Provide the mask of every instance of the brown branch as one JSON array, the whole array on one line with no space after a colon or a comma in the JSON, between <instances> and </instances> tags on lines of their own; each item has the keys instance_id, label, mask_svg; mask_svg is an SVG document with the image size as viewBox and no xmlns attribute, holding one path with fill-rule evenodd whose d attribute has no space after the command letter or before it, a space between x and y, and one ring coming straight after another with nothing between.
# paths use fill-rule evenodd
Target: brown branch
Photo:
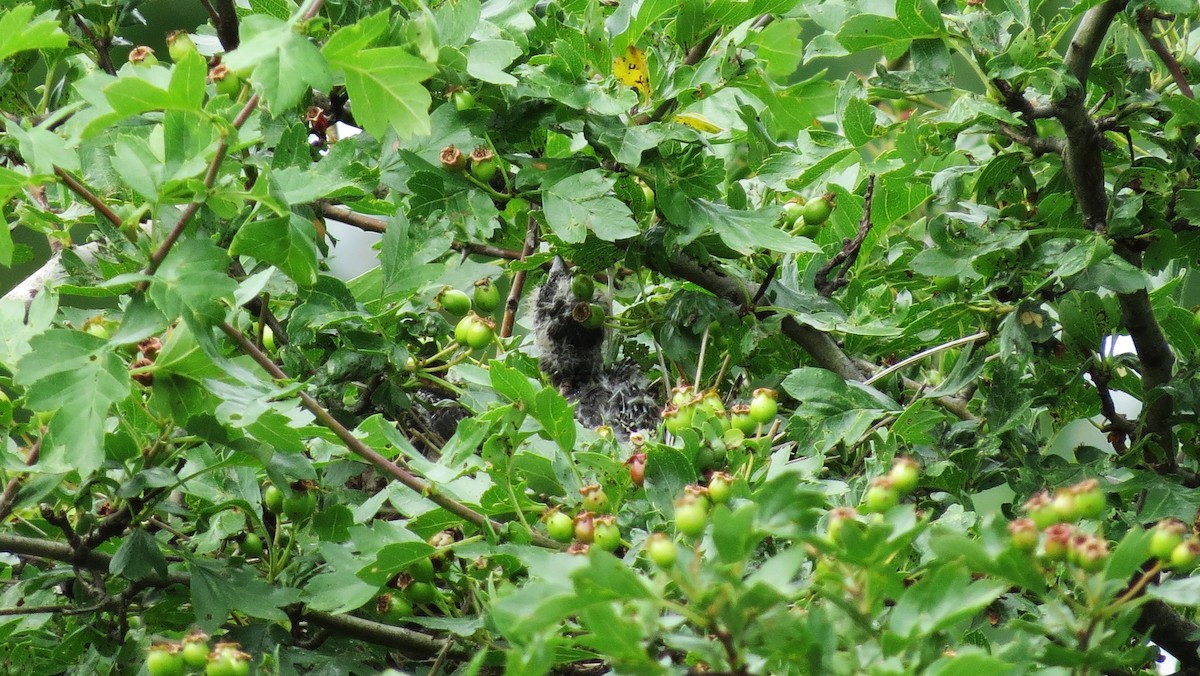
<instances>
[{"instance_id":1,"label":"brown branch","mask_svg":"<svg viewBox=\"0 0 1200 676\"><path fill-rule=\"evenodd\" d=\"M1010 125L1001 123L999 127L1004 136L1019 144L1027 147L1037 156L1048 154L1061 154L1064 148L1063 140L1055 137L1045 138L1032 133L1022 133ZM1031 124L1028 128L1033 128Z\"/></svg>"},{"instance_id":2,"label":"brown branch","mask_svg":"<svg viewBox=\"0 0 1200 676\"><path fill-rule=\"evenodd\" d=\"M0 496L0 523L4 522L9 516L17 501L23 476L19 474L12 477L6 485L3 492ZM43 438L39 436L31 448L25 462L26 466L32 466L36 464L40 455L40 450Z\"/></svg>"},{"instance_id":3,"label":"brown branch","mask_svg":"<svg viewBox=\"0 0 1200 676\"><path fill-rule=\"evenodd\" d=\"M871 217L873 196L875 185L875 175L871 174L869 178L865 196L864 213L861 219L856 237L852 240L845 240L842 249L832 258L816 273L815 282L815 287L819 295L828 297L847 284L846 277L855 262L867 235L871 228ZM841 265L835 278L831 283L828 279L829 272Z\"/></svg>"},{"instance_id":4,"label":"brown branch","mask_svg":"<svg viewBox=\"0 0 1200 676\"><path fill-rule=\"evenodd\" d=\"M752 298L746 311L758 305L764 297L771 283L774 279L780 265L777 260L770 265L758 290Z\"/></svg>"},{"instance_id":5,"label":"brown branch","mask_svg":"<svg viewBox=\"0 0 1200 676\"><path fill-rule=\"evenodd\" d=\"M1196 673L1200 667L1200 641L1195 638L1200 630L1198 626L1181 615L1163 601L1155 599L1147 602L1142 606L1140 614L1134 625L1136 630L1148 633L1151 640L1176 658L1185 672Z\"/></svg>"},{"instance_id":6,"label":"brown branch","mask_svg":"<svg viewBox=\"0 0 1200 676\"><path fill-rule=\"evenodd\" d=\"M324 217L371 232L382 233L387 230L387 220L357 213L344 206L320 201L317 206ZM451 248L462 253L475 254L510 260L521 260L523 256L522 252L488 245L455 241L451 244Z\"/></svg>"},{"instance_id":7,"label":"brown branch","mask_svg":"<svg viewBox=\"0 0 1200 676\"><path fill-rule=\"evenodd\" d=\"M220 22L220 16L215 8L209 0L199 0L200 3L205 10L213 24L216 25Z\"/></svg>"},{"instance_id":8,"label":"brown branch","mask_svg":"<svg viewBox=\"0 0 1200 676\"><path fill-rule=\"evenodd\" d=\"M189 223L201 206L202 201L195 201L188 204L172 229L159 247L154 252L144 273L148 276L153 276ZM213 158L209 165L204 180L205 191L211 190L215 183L221 165L228 151L229 140L226 134L218 144ZM232 122L233 129L238 130L244 125L259 103L259 95L253 94ZM144 291L149 283L143 282L138 285L138 291Z\"/></svg>"},{"instance_id":9,"label":"brown branch","mask_svg":"<svg viewBox=\"0 0 1200 676\"><path fill-rule=\"evenodd\" d=\"M1136 426L1124 416L1117 411L1108 386L1113 374L1106 369L1100 369L1094 362L1088 371L1096 388L1100 402L1100 412L1108 422L1107 429L1127 437L1135 432ZM1118 452L1122 451L1124 443L1117 447Z\"/></svg>"},{"instance_id":10,"label":"brown branch","mask_svg":"<svg viewBox=\"0 0 1200 676\"><path fill-rule=\"evenodd\" d=\"M1067 139L1064 155L1064 165L1086 226L1103 233L1107 225L1108 196L1105 181L1100 132L1085 107L1087 81L1093 61L1115 16L1128 5L1128 0L1109 0L1089 9L1084 15L1064 59L1064 64L1081 84L1070 92L1058 106L1058 116ZM1150 450L1158 450L1157 457L1149 460L1160 472L1173 473L1176 469L1174 433L1170 423L1173 407L1172 398L1158 389L1170 381L1174 363L1173 352L1155 317L1148 293L1144 289L1118 295L1123 323L1134 343L1140 361L1145 403L1139 424L1142 436L1151 441ZM1132 265L1140 267L1142 263L1140 251L1129 242L1118 239L1114 245L1115 252Z\"/></svg>"},{"instance_id":11,"label":"brown branch","mask_svg":"<svg viewBox=\"0 0 1200 676\"><path fill-rule=\"evenodd\" d=\"M228 52L237 48L240 42L238 19L234 0L216 0L216 8L217 20L215 24L217 35L224 51Z\"/></svg>"},{"instance_id":12,"label":"brown branch","mask_svg":"<svg viewBox=\"0 0 1200 676\"><path fill-rule=\"evenodd\" d=\"M79 196L115 226L120 226L122 222L119 216L103 201L68 171L58 166L54 166L54 172L70 190Z\"/></svg>"},{"instance_id":13,"label":"brown branch","mask_svg":"<svg viewBox=\"0 0 1200 676\"><path fill-rule=\"evenodd\" d=\"M116 75L116 69L112 61L109 49L111 45L111 38L107 38L101 39L87 24L79 15L73 13L72 18L77 26L91 44L97 50L98 65L107 73L111 75Z\"/></svg>"},{"instance_id":14,"label":"brown branch","mask_svg":"<svg viewBox=\"0 0 1200 676\"><path fill-rule=\"evenodd\" d=\"M409 488L456 516L481 528L489 528L497 532L503 529L504 525L481 514L462 503L438 492L437 488L397 465L368 446L338 421L318 402L302 390L298 395L303 407L315 416L321 425L332 431L348 449ZM236 328L227 323L222 323L220 327L239 347L242 351L253 359L276 380L287 380L288 376L264 353ZM556 549L563 548L560 544L536 532L531 532L532 542L539 546Z\"/></svg>"},{"instance_id":15,"label":"brown branch","mask_svg":"<svg viewBox=\"0 0 1200 676\"><path fill-rule=\"evenodd\" d=\"M412 630L347 615L336 615L323 612L303 611L302 619L311 624L327 628L342 634L387 647L433 655L444 647L444 641ZM110 570L112 556L91 550L79 561L70 546L64 543L48 541L0 532L0 551L18 555L68 563L93 571L104 573ZM165 578L153 572L140 582L143 587L165 587L173 585L191 586L191 575L181 572L168 572Z\"/></svg>"},{"instance_id":16,"label":"brown branch","mask_svg":"<svg viewBox=\"0 0 1200 676\"><path fill-rule=\"evenodd\" d=\"M1177 59L1167 48L1163 41L1154 35L1152 22L1158 15L1152 10L1144 9L1137 14L1137 26L1144 39L1157 56L1161 59L1172 76L1183 95L1190 99L1196 98L1190 86L1183 68Z\"/></svg>"},{"instance_id":17,"label":"brown branch","mask_svg":"<svg viewBox=\"0 0 1200 676\"><path fill-rule=\"evenodd\" d=\"M523 268L514 272L510 292L506 301L504 314L499 336L506 339L511 336L525 281L528 271ZM521 255L522 262L534 252L538 244L538 222L531 214L529 221Z\"/></svg>"}]
</instances>

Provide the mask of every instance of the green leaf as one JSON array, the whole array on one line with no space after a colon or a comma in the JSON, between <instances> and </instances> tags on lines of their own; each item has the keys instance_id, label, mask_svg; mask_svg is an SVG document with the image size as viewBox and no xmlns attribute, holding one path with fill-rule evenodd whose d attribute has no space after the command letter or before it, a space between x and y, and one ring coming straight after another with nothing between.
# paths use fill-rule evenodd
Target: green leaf
<instances>
[{"instance_id":1,"label":"green leaf","mask_svg":"<svg viewBox=\"0 0 1200 676\"><path fill-rule=\"evenodd\" d=\"M901 595L892 611L888 628L897 634L910 640L922 636L929 636L981 611L999 597L1007 588L1002 584L983 580L972 582L970 572L958 566L944 565L924 577Z\"/></svg>"},{"instance_id":2,"label":"green leaf","mask_svg":"<svg viewBox=\"0 0 1200 676\"><path fill-rule=\"evenodd\" d=\"M596 547L591 547L587 559L588 565L572 572L571 576L578 596L591 602L649 599L654 597L645 580L614 556Z\"/></svg>"},{"instance_id":3,"label":"green leaf","mask_svg":"<svg viewBox=\"0 0 1200 676\"><path fill-rule=\"evenodd\" d=\"M519 80L504 71L514 60L522 54L522 49L513 42L506 40L484 40L470 45L466 50L467 58L467 73L482 81L500 85L516 85Z\"/></svg>"},{"instance_id":4,"label":"green leaf","mask_svg":"<svg viewBox=\"0 0 1200 676\"><path fill-rule=\"evenodd\" d=\"M694 464L679 450L663 445L654 445L647 453L645 468L645 487L649 498L663 514L672 514L674 500L683 493L684 487L698 481Z\"/></svg>"},{"instance_id":5,"label":"green leaf","mask_svg":"<svg viewBox=\"0 0 1200 676\"><path fill-rule=\"evenodd\" d=\"M354 107L355 118L367 132L382 139L389 124L401 138L430 134L431 126L428 110L432 99L421 83L436 73L436 67L414 56L401 47L362 48L374 40L375 23L369 20L364 24L357 24L340 30L332 36L322 51L332 67L344 71L346 86Z\"/></svg>"},{"instance_id":6,"label":"green leaf","mask_svg":"<svg viewBox=\"0 0 1200 676\"><path fill-rule=\"evenodd\" d=\"M390 544L378 550L375 560L357 571L358 577L370 584L380 587L387 583L390 579L416 562L431 555L435 552L434 548L413 534L411 541Z\"/></svg>"},{"instance_id":7,"label":"green leaf","mask_svg":"<svg viewBox=\"0 0 1200 676\"><path fill-rule=\"evenodd\" d=\"M46 12L33 19L34 5L20 4L6 9L0 16L0 61L18 52L36 49L60 49L68 46L68 35L62 31L54 12Z\"/></svg>"},{"instance_id":8,"label":"green leaf","mask_svg":"<svg viewBox=\"0 0 1200 676\"><path fill-rule=\"evenodd\" d=\"M786 81L798 67L803 57L803 44L799 37L802 29L798 20L789 18L774 21L766 26L755 39L753 43L758 46L757 57L764 62L764 69L769 77L781 82Z\"/></svg>"},{"instance_id":9,"label":"green leaf","mask_svg":"<svg viewBox=\"0 0 1200 676\"><path fill-rule=\"evenodd\" d=\"M566 243L575 244L584 242L588 230L604 241L615 241L636 236L640 231L628 207L611 195L614 181L605 177L600 170L591 170L570 176L546 188L544 192L544 209L550 228Z\"/></svg>"},{"instance_id":10,"label":"green leaf","mask_svg":"<svg viewBox=\"0 0 1200 676\"><path fill-rule=\"evenodd\" d=\"M316 283L318 269L315 225L301 215L293 213L286 216L264 220L255 220L245 223L239 228L230 245L230 253L234 255L247 255L274 265L299 285L308 287Z\"/></svg>"},{"instance_id":11,"label":"green leaf","mask_svg":"<svg viewBox=\"0 0 1200 676\"><path fill-rule=\"evenodd\" d=\"M105 340L80 331L52 329L30 340L30 352L22 358L17 367L16 382L28 387L27 404L33 411L56 412L49 425L51 443L43 445L41 463L55 471L77 470L84 479L98 469L104 458L105 419L112 404L126 397L130 390L130 379L126 364Z\"/></svg>"},{"instance_id":12,"label":"green leaf","mask_svg":"<svg viewBox=\"0 0 1200 676\"><path fill-rule=\"evenodd\" d=\"M842 127L847 139L856 146L860 147L874 139L875 135L875 108L868 104L864 99L855 98L849 100L842 119Z\"/></svg>"},{"instance_id":13,"label":"green leaf","mask_svg":"<svg viewBox=\"0 0 1200 676\"><path fill-rule=\"evenodd\" d=\"M210 324L214 324L224 320L226 307L232 306L237 283L226 274L229 261L227 253L207 239L183 238L174 246L153 278L149 293L156 306L169 318L181 317L198 319Z\"/></svg>"},{"instance_id":14,"label":"green leaf","mask_svg":"<svg viewBox=\"0 0 1200 676\"><path fill-rule=\"evenodd\" d=\"M539 421L547 436L556 442L563 450L568 452L574 448L576 437L576 425L571 406L562 394L552 387L547 387L537 393L534 406L530 411L530 415Z\"/></svg>"},{"instance_id":15,"label":"green leaf","mask_svg":"<svg viewBox=\"0 0 1200 676\"><path fill-rule=\"evenodd\" d=\"M285 621L288 617L282 608L298 601L300 597L299 590L272 584L261 578L257 569L250 567L236 567L220 562L197 558L189 560L189 570L192 576L191 593L197 624L205 631L212 633L226 620L230 610L237 610L249 616L275 622Z\"/></svg>"},{"instance_id":16,"label":"green leaf","mask_svg":"<svg viewBox=\"0 0 1200 676\"><path fill-rule=\"evenodd\" d=\"M112 558L109 569L112 574L122 576L132 581L139 581L154 575L164 579L167 574L167 562L156 540L142 528L136 528L131 531Z\"/></svg>"},{"instance_id":17,"label":"green leaf","mask_svg":"<svg viewBox=\"0 0 1200 676\"><path fill-rule=\"evenodd\" d=\"M257 14L245 18L240 25L242 40L238 48L224 56L223 62L235 73L252 72L251 79L258 86L268 107L278 113L297 104L310 88L327 92L332 84L330 65L317 47L296 31L294 25L265 15Z\"/></svg>"},{"instance_id":18,"label":"green leaf","mask_svg":"<svg viewBox=\"0 0 1200 676\"><path fill-rule=\"evenodd\" d=\"M877 226L886 226L896 222L924 203L932 195L928 176L914 175L912 166L883 174L878 177L872 204L872 223Z\"/></svg>"}]
</instances>

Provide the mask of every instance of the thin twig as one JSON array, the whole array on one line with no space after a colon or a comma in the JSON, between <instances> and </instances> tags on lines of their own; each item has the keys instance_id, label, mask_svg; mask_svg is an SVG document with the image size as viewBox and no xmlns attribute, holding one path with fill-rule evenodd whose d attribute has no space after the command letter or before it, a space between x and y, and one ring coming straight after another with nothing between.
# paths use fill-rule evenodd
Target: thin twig
<instances>
[{"instance_id":1,"label":"thin twig","mask_svg":"<svg viewBox=\"0 0 1200 676\"><path fill-rule=\"evenodd\" d=\"M96 50L100 68L110 75L116 75L116 69L112 61L109 49L111 42L111 38L101 39L87 24L78 14L73 14L72 18L77 26Z\"/></svg>"},{"instance_id":2,"label":"thin twig","mask_svg":"<svg viewBox=\"0 0 1200 676\"><path fill-rule=\"evenodd\" d=\"M370 232L383 233L387 228L387 220L357 213L344 206L323 202L319 202L318 207L324 217ZM451 245L452 249L464 253L488 256L509 260L522 260L522 252L483 244L467 243L455 241Z\"/></svg>"},{"instance_id":3,"label":"thin twig","mask_svg":"<svg viewBox=\"0 0 1200 676\"><path fill-rule=\"evenodd\" d=\"M1167 48L1163 41L1154 35L1152 23L1155 17L1155 12L1142 9L1137 16L1137 25L1140 32L1154 53L1159 56L1170 73L1184 96L1190 99L1196 98L1190 86L1183 68L1177 59Z\"/></svg>"},{"instance_id":4,"label":"thin twig","mask_svg":"<svg viewBox=\"0 0 1200 676\"><path fill-rule=\"evenodd\" d=\"M198 0L210 18L210 21L215 25L219 24L220 20L220 16L215 8L211 3L210 0Z\"/></svg>"},{"instance_id":5,"label":"thin twig","mask_svg":"<svg viewBox=\"0 0 1200 676\"><path fill-rule=\"evenodd\" d=\"M10 479L0 497L0 523L4 522L11 512L18 498L23 475L18 474ZM36 464L40 455L40 449L44 437L39 436L34 442L26 459L25 464L30 467Z\"/></svg>"},{"instance_id":6,"label":"thin twig","mask_svg":"<svg viewBox=\"0 0 1200 676\"><path fill-rule=\"evenodd\" d=\"M54 166L54 172L70 190L79 196L115 226L120 226L122 221L118 215L101 199L90 190L78 179L68 171L58 166Z\"/></svg>"},{"instance_id":7,"label":"thin twig","mask_svg":"<svg viewBox=\"0 0 1200 676\"><path fill-rule=\"evenodd\" d=\"M875 185L875 174L869 176L865 196L864 211L856 237L852 240L847 239L844 243L842 249L817 272L815 279L815 286L818 294L828 297L847 284L846 277L855 262L867 235L871 229L872 202ZM834 280L828 281L828 273L837 266L841 266Z\"/></svg>"},{"instance_id":8,"label":"thin twig","mask_svg":"<svg viewBox=\"0 0 1200 676\"><path fill-rule=\"evenodd\" d=\"M958 338L922 351L882 370L863 382L868 386L881 380L894 373L937 353L990 338L989 332L983 331L964 337Z\"/></svg>"},{"instance_id":9,"label":"thin twig","mask_svg":"<svg viewBox=\"0 0 1200 676\"><path fill-rule=\"evenodd\" d=\"M181 236L192 218L198 211L203 202L195 201L188 204L172 229L159 247L152 255L145 271L146 276L152 276L163 262L176 242ZM213 158L210 163L204 179L205 190L211 190L215 183L221 165L228 151L229 139L225 135L218 144ZM238 130L244 125L259 103L259 95L253 94L232 122L233 129ZM138 285L138 291L144 291L149 283L143 282Z\"/></svg>"},{"instance_id":10,"label":"thin twig","mask_svg":"<svg viewBox=\"0 0 1200 676\"><path fill-rule=\"evenodd\" d=\"M758 290L750 301L749 306L744 310L749 311L761 302L776 274L780 265L778 261L774 261L770 266L767 271L763 281Z\"/></svg>"},{"instance_id":11,"label":"thin twig","mask_svg":"<svg viewBox=\"0 0 1200 676\"><path fill-rule=\"evenodd\" d=\"M528 272L523 268L514 273L509 294L506 301L500 332L500 338L507 338L511 336L515 321L515 316L519 307L524 285ZM530 215L520 260L524 260L534 252L538 244L538 224L536 219Z\"/></svg>"}]
</instances>

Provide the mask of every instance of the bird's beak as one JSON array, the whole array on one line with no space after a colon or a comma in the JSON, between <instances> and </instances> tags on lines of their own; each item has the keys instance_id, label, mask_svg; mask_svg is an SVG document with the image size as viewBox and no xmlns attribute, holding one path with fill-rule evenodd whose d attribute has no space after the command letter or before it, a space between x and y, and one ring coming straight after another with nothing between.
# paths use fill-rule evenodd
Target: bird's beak
<instances>
[{"instance_id":1,"label":"bird's beak","mask_svg":"<svg viewBox=\"0 0 1200 676\"><path fill-rule=\"evenodd\" d=\"M556 255L553 261L550 274L558 274L567 272L567 266L562 256Z\"/></svg>"}]
</instances>

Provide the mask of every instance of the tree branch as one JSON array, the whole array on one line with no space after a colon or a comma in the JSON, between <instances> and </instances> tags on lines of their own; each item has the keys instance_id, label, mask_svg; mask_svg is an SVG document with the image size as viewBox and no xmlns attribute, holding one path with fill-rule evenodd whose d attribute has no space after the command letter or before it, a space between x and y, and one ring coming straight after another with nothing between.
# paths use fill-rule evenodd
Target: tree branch
<instances>
[{"instance_id":1,"label":"tree branch","mask_svg":"<svg viewBox=\"0 0 1200 676\"><path fill-rule=\"evenodd\" d=\"M54 165L54 172L70 190L78 195L115 226L120 226L122 221L118 215L103 201L68 171Z\"/></svg>"},{"instance_id":2,"label":"tree branch","mask_svg":"<svg viewBox=\"0 0 1200 676\"><path fill-rule=\"evenodd\" d=\"M240 42L238 19L234 0L215 0L216 4L214 8L218 19L216 23L216 32L223 49L228 52L237 48Z\"/></svg>"},{"instance_id":3,"label":"tree branch","mask_svg":"<svg viewBox=\"0 0 1200 676\"><path fill-rule=\"evenodd\" d=\"M1183 68L1179 62L1167 48L1163 41L1154 35L1152 22L1158 15L1151 9L1142 9L1137 16L1137 24L1139 31L1150 47L1162 61L1172 76L1183 95L1190 99L1195 99L1194 93L1189 84Z\"/></svg>"},{"instance_id":4,"label":"tree branch","mask_svg":"<svg viewBox=\"0 0 1200 676\"><path fill-rule=\"evenodd\" d=\"M865 197L864 211L856 237L852 240L847 239L840 250L817 272L815 279L815 286L818 294L828 297L847 284L846 277L856 260L862 245L871 228L871 218L872 204L875 185L875 174L869 176ZM835 278L831 283L828 279L828 274L837 266L841 266Z\"/></svg>"},{"instance_id":5,"label":"tree branch","mask_svg":"<svg viewBox=\"0 0 1200 676\"><path fill-rule=\"evenodd\" d=\"M81 17L77 14L73 14L72 18L77 26L93 47L97 50L98 65L107 73L111 75L116 75L116 69L112 61L109 49L111 45L111 38L101 39Z\"/></svg>"},{"instance_id":6,"label":"tree branch","mask_svg":"<svg viewBox=\"0 0 1200 676\"><path fill-rule=\"evenodd\" d=\"M383 646L431 655L443 649L446 642L412 630L347 615L336 615L324 612L302 611L302 619L312 624ZM65 543L54 542L0 532L0 551L20 556L33 557L66 563L93 571L107 573L110 569L112 557L101 552L91 551L79 559L73 549ZM168 572L165 578L154 573L140 582L144 587L165 587L173 585L191 586L191 575L183 572Z\"/></svg>"},{"instance_id":7,"label":"tree branch","mask_svg":"<svg viewBox=\"0 0 1200 676\"><path fill-rule=\"evenodd\" d=\"M513 276L510 292L506 301L502 324L499 335L503 338L510 338L515 321L515 315L519 307L527 271L523 268L516 271ZM538 243L538 224L536 219L530 216L521 256L522 262L535 251Z\"/></svg>"},{"instance_id":8,"label":"tree branch","mask_svg":"<svg viewBox=\"0 0 1200 676\"><path fill-rule=\"evenodd\" d=\"M317 205L319 210L324 217L371 232L382 233L387 230L387 220L357 213L344 206L321 201ZM475 254L510 260L522 260L522 252L487 245L454 241L451 246L454 250L464 253Z\"/></svg>"}]
</instances>

